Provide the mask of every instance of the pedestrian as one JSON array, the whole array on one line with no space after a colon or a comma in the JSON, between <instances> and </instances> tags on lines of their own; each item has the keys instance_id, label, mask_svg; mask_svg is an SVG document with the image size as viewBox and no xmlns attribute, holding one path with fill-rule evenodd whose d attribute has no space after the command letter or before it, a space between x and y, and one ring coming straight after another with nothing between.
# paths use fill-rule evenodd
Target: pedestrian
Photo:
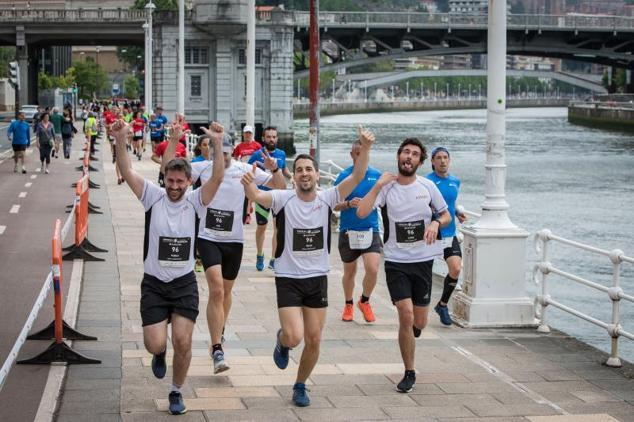
<instances>
[{"instance_id":1,"label":"pedestrian","mask_svg":"<svg viewBox=\"0 0 634 422\"><path fill-rule=\"evenodd\" d=\"M381 171L369 166L361 183L355 187L351 194L336 205L335 211L340 211L340 216L338 248L343 265L343 271L342 282L345 302L342 317L342 321L354 321L354 305L353 298L358 259L362 257L364 272L361 296L357 302L357 306L362 313L366 322L375 322L375 317L370 302L371 295L376 285L382 244L379 232L378 211L374 208L366 218L361 219L356 216L356 208L359 202L372 188L381 176ZM337 185L349 175L351 174L360 153L360 145L358 141L352 144L350 155L354 165L344 169L338 176L333 184Z\"/></svg>"},{"instance_id":2,"label":"pedestrian","mask_svg":"<svg viewBox=\"0 0 634 422\"><path fill-rule=\"evenodd\" d=\"M29 124L25 120L25 115L23 112L19 112L16 120L13 120L9 126L7 133L8 133L8 138L11 143L14 154L14 172L18 173L18 163L21 163L21 172L25 175L27 171L25 165L25 154L26 150L30 145L31 133Z\"/></svg>"},{"instance_id":3,"label":"pedestrian","mask_svg":"<svg viewBox=\"0 0 634 422\"><path fill-rule=\"evenodd\" d=\"M73 136L78 132L73 123L71 116L70 111L66 110L64 114L63 120L61 124L61 134L63 145L63 151L65 160L70 158Z\"/></svg>"},{"instance_id":4,"label":"pedestrian","mask_svg":"<svg viewBox=\"0 0 634 422\"><path fill-rule=\"evenodd\" d=\"M304 341L304 348L300 360L292 400L296 406L304 407L310 404L305 383L317 363L319 357L321 337L325 322L328 303L327 284L327 275L329 271L330 221L334 206L351 193L353 189L362 179L367 169L370 149L375 136L367 130L359 130L361 150L352 174L338 185L328 189L317 191L319 176L318 164L311 155L301 154L295 158L293 167L295 190L260 191L254 182L257 166L253 164L252 171L245 174L242 181L246 195L253 201L273 210L276 217L279 237L275 255L275 279L278 311L281 327L276 334L276 344L273 354L274 362L278 368L285 369L289 361L289 350Z\"/></svg>"},{"instance_id":5,"label":"pedestrian","mask_svg":"<svg viewBox=\"0 0 634 422\"><path fill-rule=\"evenodd\" d=\"M192 355L192 333L198 313L199 296L194 268L194 240L196 236L197 218L205 218L207 206L215 196L223 179L224 163L219 159L213 166L212 177L197 190L187 190L191 183L191 166L186 160L178 158L170 160L165 167L166 188L161 188L144 179L132 168L131 161L126 149L126 139L131 127L120 119L111 126L111 132L116 139L117 161L125 181L144 206L146 218L143 260L144 264L144 273L141 285L141 300L140 307L145 348L152 356L152 371L155 377L160 379L166 376L167 368L166 358L168 335L168 324L171 324L171 339L174 351L172 381L168 397L170 414L183 414L187 411L181 391L187 375ZM223 127L215 123L211 125L215 155L221 157ZM181 135L181 128L177 126L172 129L171 137L175 142Z\"/></svg>"},{"instance_id":6,"label":"pedestrian","mask_svg":"<svg viewBox=\"0 0 634 422\"><path fill-rule=\"evenodd\" d=\"M263 148L256 150L251 156L248 161L249 165L255 163L262 168L265 161L269 157L274 158L277 162L277 167L282 173L285 178L291 179L292 177L286 165L286 156L285 152L277 147L278 133L276 127L269 126L264 129ZM263 272L264 266L264 253L263 249L269 214L269 209L255 203L256 231L256 269ZM275 222L273 219L273 225L274 231L272 237L272 255L276 247L276 235ZM274 270L274 264L275 260L272 256L269 261L268 269ZM263 190L270 190L267 186L257 186Z\"/></svg>"},{"instance_id":7,"label":"pedestrian","mask_svg":"<svg viewBox=\"0 0 634 422\"><path fill-rule=\"evenodd\" d=\"M88 117L84 124L84 131L86 138L89 143L90 147L90 152L92 155L95 151L95 145L98 133L98 124L95 111L92 111L88 113Z\"/></svg>"},{"instance_id":8,"label":"pedestrian","mask_svg":"<svg viewBox=\"0 0 634 422\"><path fill-rule=\"evenodd\" d=\"M152 152L154 152L156 147L163 139L163 124L162 120L158 119L157 114L150 114L150 120L148 125L150 132L150 137Z\"/></svg>"},{"instance_id":9,"label":"pedestrian","mask_svg":"<svg viewBox=\"0 0 634 422\"><path fill-rule=\"evenodd\" d=\"M53 107L51 117L50 115L50 120L53 125L55 133L54 146L54 157L59 159L59 152L61 147L62 141L62 124L64 117L59 111L58 107Z\"/></svg>"},{"instance_id":10,"label":"pedestrian","mask_svg":"<svg viewBox=\"0 0 634 422\"><path fill-rule=\"evenodd\" d=\"M248 161L253 153L261 148L261 144L254 140L254 131L253 127L249 125L245 125L243 129L243 140L234 148L233 155L234 158L240 161ZM250 224L251 218L251 214L253 211L253 207L250 199L247 204L247 213L245 219L245 224Z\"/></svg>"},{"instance_id":11,"label":"pedestrian","mask_svg":"<svg viewBox=\"0 0 634 422\"><path fill-rule=\"evenodd\" d=\"M440 230L443 248L443 257L447 265L448 273L444 279L442 296L434 309L439 316L442 324L449 327L453 322L449 313L447 304L457 284L461 269L462 259L460 244L456 235L456 217L462 224L467 217L456 209L456 202L461 184L460 179L449 173L449 168L451 160L449 152L446 148L441 146L434 149L431 154L432 170L426 177L434 183L441 193L448 207L448 212L451 218L451 222Z\"/></svg>"},{"instance_id":12,"label":"pedestrian","mask_svg":"<svg viewBox=\"0 0 634 422\"><path fill-rule=\"evenodd\" d=\"M169 145L169 141L163 141L157 145L151 157L151 160L160 165L158 180L159 186L164 187L164 167L167 161L164 159L164 155ZM187 152L185 147L180 141L176 146L175 157L180 158L187 158Z\"/></svg>"},{"instance_id":13,"label":"pedestrian","mask_svg":"<svg viewBox=\"0 0 634 422\"><path fill-rule=\"evenodd\" d=\"M36 132L37 148L38 146L40 152L41 172L47 174L49 173L49 168L51 155L54 145L55 132L52 124L49 119L49 115L46 113L41 114L41 120L38 124Z\"/></svg>"},{"instance_id":14,"label":"pedestrian","mask_svg":"<svg viewBox=\"0 0 634 422\"><path fill-rule=\"evenodd\" d=\"M358 203L357 214L358 218L366 218L374 208L382 208L384 231L384 252L386 280L391 299L397 310L399 319L398 342L405 369L404 377L397 385L397 391L407 393L411 391L416 381L415 362L415 338L419 337L428 320L428 310L431 297L433 259L442 256L441 242L436 241L439 228L446 225L451 221L445 201L433 182L416 174L427 156L425 147L416 137L403 140L397 152L398 176L385 172L365 197Z\"/></svg>"},{"instance_id":15,"label":"pedestrian","mask_svg":"<svg viewBox=\"0 0 634 422\"><path fill-rule=\"evenodd\" d=\"M142 116L142 111L136 111L132 122L133 142L133 151L139 161L141 160L143 151L142 141L143 139L145 127L145 121Z\"/></svg>"}]
</instances>

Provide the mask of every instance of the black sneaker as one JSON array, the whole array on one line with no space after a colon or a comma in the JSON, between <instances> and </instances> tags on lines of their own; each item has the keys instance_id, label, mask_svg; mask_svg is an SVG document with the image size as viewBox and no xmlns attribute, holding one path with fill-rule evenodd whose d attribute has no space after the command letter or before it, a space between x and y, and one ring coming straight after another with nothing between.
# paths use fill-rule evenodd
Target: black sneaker
<instances>
[{"instance_id":1,"label":"black sneaker","mask_svg":"<svg viewBox=\"0 0 634 422\"><path fill-rule=\"evenodd\" d=\"M166 358L166 350L158 355L154 355L152 361L152 371L155 377L161 379L165 377L167 370L167 366L165 356Z\"/></svg>"},{"instance_id":2,"label":"black sneaker","mask_svg":"<svg viewBox=\"0 0 634 422\"><path fill-rule=\"evenodd\" d=\"M169 400L169 413L173 415L181 415L186 413L187 409L184 403L181 393L176 391L171 391L168 398Z\"/></svg>"},{"instance_id":3,"label":"black sneaker","mask_svg":"<svg viewBox=\"0 0 634 422\"><path fill-rule=\"evenodd\" d=\"M402 380L398 383L396 388L398 392L404 393L408 393L411 392L416 381L416 376L414 372L414 374L408 373L406 371L406 373Z\"/></svg>"},{"instance_id":4,"label":"black sneaker","mask_svg":"<svg viewBox=\"0 0 634 422\"><path fill-rule=\"evenodd\" d=\"M414 336L415 338L419 338L422 332L422 330L413 325L412 327Z\"/></svg>"}]
</instances>

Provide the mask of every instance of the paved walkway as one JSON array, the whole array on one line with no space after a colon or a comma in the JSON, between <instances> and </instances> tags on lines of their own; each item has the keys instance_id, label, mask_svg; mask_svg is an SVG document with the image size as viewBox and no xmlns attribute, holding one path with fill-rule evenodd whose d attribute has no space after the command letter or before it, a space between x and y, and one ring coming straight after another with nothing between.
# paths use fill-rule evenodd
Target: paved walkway
<instances>
[{"instance_id":1,"label":"paved walkway","mask_svg":"<svg viewBox=\"0 0 634 422\"><path fill-rule=\"evenodd\" d=\"M284 372L275 367L271 356L278 324L273 273L255 271L254 225L248 225L241 272L234 288L233 306L227 328L225 350L231 370L215 377L208 352L209 338L204 312L208 290L202 273L198 275L202 311L194 332L193 358L184 392L189 412L178 421L257 420L339 420L494 421L634 421L634 384L631 366L616 370L600 365L606 355L558 332L543 336L532 330L470 330L442 327L435 315L417 343L416 359L419 375L414 392L400 395L394 388L404 372L397 343L397 318L388 296L383 273L372 301L378 322L366 325L357 310L354 322L344 323L340 318L343 302L340 280L342 266L336 251L332 254L329 292L330 304L319 363L309 380L311 407L295 408L290 399L301 347L291 352L292 362ZM142 264L143 208L125 185L117 186L109 153L102 145L105 171L97 174L97 182L105 185L94 200L110 211L103 216L91 216L90 237L93 242L110 249L107 263L86 263L78 327L101 338L98 343L76 342L78 348L104 360L102 365L71 367L57 418L61 421L158 421L176 418L166 413L171 370L163 381L153 378L150 367L151 356L144 350L139 309ZM156 179L157 166L147 159L132 165L151 181Z\"/></svg>"}]
</instances>

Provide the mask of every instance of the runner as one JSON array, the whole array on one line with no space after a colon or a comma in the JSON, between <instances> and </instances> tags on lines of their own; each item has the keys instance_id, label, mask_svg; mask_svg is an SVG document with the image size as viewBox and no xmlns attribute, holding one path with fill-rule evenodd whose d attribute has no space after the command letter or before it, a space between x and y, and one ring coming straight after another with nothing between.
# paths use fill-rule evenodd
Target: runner
<instances>
[{"instance_id":1,"label":"runner","mask_svg":"<svg viewBox=\"0 0 634 422\"><path fill-rule=\"evenodd\" d=\"M95 149L95 145L98 133L98 125L96 117L96 113L92 111L88 113L88 117L85 122L84 127L84 131L86 138L89 142L90 146L90 153L94 155Z\"/></svg>"},{"instance_id":2,"label":"runner","mask_svg":"<svg viewBox=\"0 0 634 422\"><path fill-rule=\"evenodd\" d=\"M254 140L254 131L253 127L249 125L245 125L243 129L243 141L236 146L233 152L233 156L236 160L247 162L253 153L261 148L261 144ZM247 211L245 219L245 224L250 224L251 218L251 214L253 211L252 201L248 200L247 207Z\"/></svg>"},{"instance_id":3,"label":"runner","mask_svg":"<svg viewBox=\"0 0 634 422\"><path fill-rule=\"evenodd\" d=\"M40 121L37 126L36 133L36 146L40 152L40 157L41 165L40 169L41 173L49 174L49 168L51 155L54 145L55 132L52 124L49 120L49 115L46 113L42 113Z\"/></svg>"},{"instance_id":4,"label":"runner","mask_svg":"<svg viewBox=\"0 0 634 422\"><path fill-rule=\"evenodd\" d=\"M112 132L116 139L117 149L117 162L128 185L144 206L146 217L144 248L144 274L141 286L141 314L145 348L153 355L152 370L155 377L163 378L168 370L166 361L168 324L172 323L171 338L174 350L172 383L169 395L169 413L174 414L184 414L186 410L181 391L191 360L192 333L198 312L198 291L194 268L194 244L197 216L203 217L206 212L206 206L214 198L223 179L224 167L220 161L213 168L213 176L199 189L188 191L191 180L191 168L188 162L182 159L172 159L165 167L167 188L163 189L142 178L133 168L124 143L131 127L119 119L112 127ZM214 149L217 155L221 155L222 126L212 123ZM182 133L180 127L176 126L170 135L172 140L177 141Z\"/></svg>"},{"instance_id":5,"label":"runner","mask_svg":"<svg viewBox=\"0 0 634 422\"><path fill-rule=\"evenodd\" d=\"M385 172L370 191L358 204L357 213L358 218L366 218L374 208L381 207L384 227L384 255L387 286L392 300L397 309L399 318L399 330L398 341L405 368L405 375L397 386L397 391L407 393L411 391L416 381L414 361L415 353L415 337L419 337L422 329L426 326L428 317L428 307L431 296L433 258L442 256L442 244L436 241L439 228L446 225L451 221L445 201L433 182L416 174L427 156L425 148L417 138L408 138L402 142L397 152L398 176Z\"/></svg>"},{"instance_id":6,"label":"runner","mask_svg":"<svg viewBox=\"0 0 634 422\"><path fill-rule=\"evenodd\" d=\"M62 122L64 121L64 117L59 112L58 107L54 107L50 116L50 120L53 125L55 133L54 146L54 154L53 154L55 158L59 158L59 151L61 146L62 140Z\"/></svg>"},{"instance_id":7,"label":"runner","mask_svg":"<svg viewBox=\"0 0 634 422\"><path fill-rule=\"evenodd\" d=\"M363 257L364 273L362 293L357 304L366 322L375 322L375 317L369 301L376 284L382 246L379 230L378 215L377 210L373 210L366 218L361 219L356 216L356 207L359 202L370 190L374 186L381 175L381 171L369 166L362 181L343 201L336 205L335 210L340 212L339 238L338 247L343 266L342 282L345 300L342 316L342 321L352 321L354 317L353 297L358 258ZM334 184L337 185L352 173L360 152L360 144L356 141L351 148L350 154L353 161L353 166L347 168L339 174Z\"/></svg>"},{"instance_id":8,"label":"runner","mask_svg":"<svg viewBox=\"0 0 634 422\"><path fill-rule=\"evenodd\" d=\"M443 248L443 256L448 268L448 273L445 278L441 298L434 309L439 315L442 324L449 326L453 323L448 309L447 304L457 284L461 269L462 259L460 244L456 236L456 228L455 217L462 223L466 220L466 216L456 210L456 203L461 183L459 179L449 173L450 155L447 149L443 147L437 147L431 152L432 172L425 176L434 183L441 193L448 207L448 211L452 221L440 230Z\"/></svg>"},{"instance_id":9,"label":"runner","mask_svg":"<svg viewBox=\"0 0 634 422\"><path fill-rule=\"evenodd\" d=\"M14 153L14 172L18 173L18 162L21 162L21 172L25 175L27 171L25 165L25 151L30 145L31 134L29 125L25 120L25 114L19 111L17 120L13 120L10 125L7 132L9 141L11 142Z\"/></svg>"},{"instance_id":10,"label":"runner","mask_svg":"<svg viewBox=\"0 0 634 422\"><path fill-rule=\"evenodd\" d=\"M284 151L277 148L278 133L276 127L269 126L264 129L263 147L253 153L248 161L249 165L255 163L262 169L266 158L271 157L277 161L277 168L280 169L285 178L291 179L293 177L286 166L286 155ZM268 223L269 209L261 206L255 203L255 213L257 226L256 229L256 246L257 250L256 259L256 269L263 272L264 266L264 253L263 249L266 229ZM276 236L275 221L273 221L272 253L276 250ZM269 261L269 269L274 270L275 259L272 256ZM270 190L267 186L257 186L263 190Z\"/></svg>"},{"instance_id":11,"label":"runner","mask_svg":"<svg viewBox=\"0 0 634 422\"><path fill-rule=\"evenodd\" d=\"M151 158L155 162L160 165L158 183L162 187L164 187L164 166L167 161L163 159L166 150L169 144L169 141L164 141L159 144L156 147ZM187 156L186 149L183 143L179 142L176 146L175 156L178 158L186 158Z\"/></svg>"},{"instance_id":12,"label":"runner","mask_svg":"<svg viewBox=\"0 0 634 422\"><path fill-rule=\"evenodd\" d=\"M64 113L64 118L61 124L61 133L63 144L63 151L65 160L70 158L73 136L78 132L73 123L70 110L66 110Z\"/></svg>"},{"instance_id":13,"label":"runner","mask_svg":"<svg viewBox=\"0 0 634 422\"><path fill-rule=\"evenodd\" d=\"M207 307L207 317L211 343L210 354L214 363L214 373L219 373L230 369L225 360L222 345L222 337L232 302L231 292L242 261L244 237L243 230L243 217L245 205L245 194L240 181L243 175L251 171L250 165L232 159L233 146L229 135L225 135L223 143L223 161L225 168L225 177L218 191L217 197L208 206L206 217L202 221L198 235L196 247L201 258L209 288L210 295ZM285 181L275 159L268 156L263 165L272 175L260 169L256 169L255 180L257 184L272 188L280 189L285 187ZM212 161L200 161L192 164L192 179L195 183L199 181L205 183L211 176ZM164 158L169 161L176 146L172 146L165 154ZM203 128L207 134L204 138L211 134Z\"/></svg>"},{"instance_id":14,"label":"runner","mask_svg":"<svg viewBox=\"0 0 634 422\"><path fill-rule=\"evenodd\" d=\"M143 149L142 143L145 127L145 121L142 116L142 111L136 111L134 115L135 116L132 122L133 142L133 150L134 154L138 159L140 161L142 157Z\"/></svg>"},{"instance_id":15,"label":"runner","mask_svg":"<svg viewBox=\"0 0 634 422\"><path fill-rule=\"evenodd\" d=\"M162 142L163 136L163 122L157 118L156 114L150 114L150 120L148 126L150 130L150 138L151 142L152 152L154 152L157 145Z\"/></svg>"},{"instance_id":16,"label":"runner","mask_svg":"<svg viewBox=\"0 0 634 422\"><path fill-rule=\"evenodd\" d=\"M337 186L317 192L319 176L318 165L314 158L306 154L299 154L294 161L294 180L297 187L293 190L283 190L263 191L256 188L255 180L256 165L241 179L246 195L253 201L273 210L277 220L278 234L275 265L278 314L281 324L273 355L275 364L282 370L288 366L290 348L296 347L304 339L304 346L293 391L293 403L301 407L310 405L305 384L319 357L321 335L326 318L327 296L327 276L329 269L330 233L330 218L334 207L342 197L346 197L362 179L367 169L370 149L375 137L371 132L359 128L359 137L361 141L361 151L352 174Z\"/></svg>"}]
</instances>

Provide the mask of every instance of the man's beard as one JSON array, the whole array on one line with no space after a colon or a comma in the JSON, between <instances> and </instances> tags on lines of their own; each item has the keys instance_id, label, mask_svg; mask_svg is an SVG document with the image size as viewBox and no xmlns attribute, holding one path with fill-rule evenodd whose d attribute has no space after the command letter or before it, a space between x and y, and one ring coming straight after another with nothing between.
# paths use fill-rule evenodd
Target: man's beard
<instances>
[{"instance_id":1,"label":"man's beard","mask_svg":"<svg viewBox=\"0 0 634 422\"><path fill-rule=\"evenodd\" d=\"M269 143L265 144L265 148L269 151L271 151L269 152L275 151L276 147L276 145L274 144L267 144Z\"/></svg>"},{"instance_id":2,"label":"man's beard","mask_svg":"<svg viewBox=\"0 0 634 422\"><path fill-rule=\"evenodd\" d=\"M417 167L412 165L411 169L408 169L404 168L404 162L399 162L398 166L398 170L400 174L406 177L409 177L415 174L416 174L417 168Z\"/></svg>"}]
</instances>

